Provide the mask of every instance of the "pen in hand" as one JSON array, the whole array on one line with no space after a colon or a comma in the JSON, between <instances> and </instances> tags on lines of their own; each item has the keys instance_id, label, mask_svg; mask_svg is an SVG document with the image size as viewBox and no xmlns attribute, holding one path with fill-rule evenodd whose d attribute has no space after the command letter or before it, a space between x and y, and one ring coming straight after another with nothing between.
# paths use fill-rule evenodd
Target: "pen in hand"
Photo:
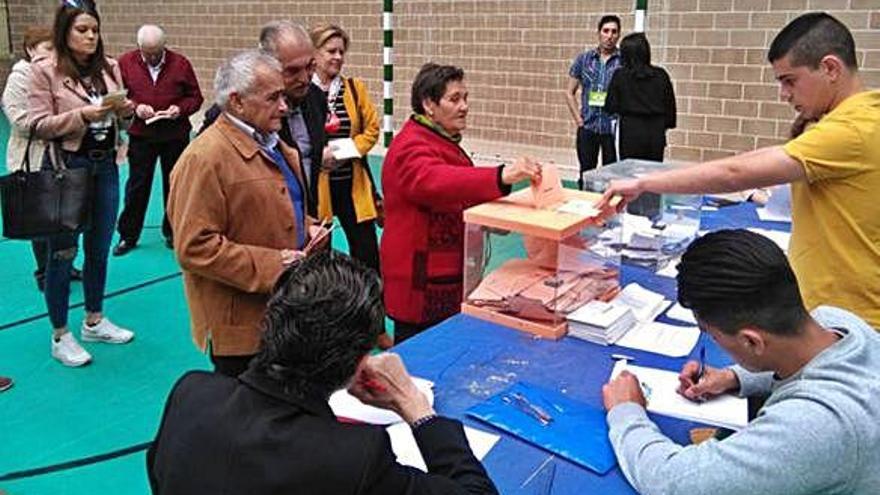
<instances>
[{"instance_id":1,"label":"pen in hand","mask_svg":"<svg viewBox=\"0 0 880 495\"><path fill-rule=\"evenodd\" d=\"M705 373L705 345L701 345L699 356L699 360L698 364L699 364L696 376L694 380L694 385L698 384L703 377Z\"/></svg>"}]
</instances>

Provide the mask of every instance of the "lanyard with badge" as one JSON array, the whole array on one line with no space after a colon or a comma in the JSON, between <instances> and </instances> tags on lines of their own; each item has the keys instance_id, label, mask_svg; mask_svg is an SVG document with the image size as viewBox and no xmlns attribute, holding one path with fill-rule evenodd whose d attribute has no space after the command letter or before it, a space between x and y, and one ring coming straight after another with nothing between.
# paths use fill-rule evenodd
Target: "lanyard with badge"
<instances>
[{"instance_id":1,"label":"lanyard with badge","mask_svg":"<svg viewBox=\"0 0 880 495\"><path fill-rule=\"evenodd\" d=\"M601 108L604 107L607 94L605 81L606 63L600 60L598 66L599 82L595 86L591 88L588 94L588 105L591 107L597 107Z\"/></svg>"}]
</instances>

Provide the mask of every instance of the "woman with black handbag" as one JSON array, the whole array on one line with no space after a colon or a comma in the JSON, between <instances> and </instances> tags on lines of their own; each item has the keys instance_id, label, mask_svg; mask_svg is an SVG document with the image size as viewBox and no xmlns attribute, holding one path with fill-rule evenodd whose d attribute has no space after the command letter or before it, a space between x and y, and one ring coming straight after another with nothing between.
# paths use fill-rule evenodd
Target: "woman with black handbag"
<instances>
[{"instance_id":1,"label":"woman with black handbag","mask_svg":"<svg viewBox=\"0 0 880 495\"><path fill-rule=\"evenodd\" d=\"M93 179L91 196L89 200L90 222L83 234L84 263L83 272L86 317L82 324L81 337L83 341L123 344L133 340L133 332L117 326L102 314L109 250L117 217L119 200L119 180L116 159L119 127L129 125L134 114L134 104L125 97L118 63L105 57L99 29L100 19L92 0L64 0L56 12L53 32L55 56L34 60L29 100L30 120L36 138L52 141L43 160L43 168L57 167L60 160L67 169L85 168L91 171ZM67 326L70 286L70 269L77 252L78 232L50 236L45 295L53 331L51 347L53 357L66 366L81 366L91 361L91 355L82 348Z\"/></svg>"},{"instance_id":2,"label":"woman with black handbag","mask_svg":"<svg viewBox=\"0 0 880 495\"><path fill-rule=\"evenodd\" d=\"M30 129L27 124L28 116L28 95L32 71L31 64L33 59L50 56L53 51L51 28L41 26L29 26L25 31L23 42L23 58L14 64L7 79L2 98L3 108L12 126L7 147L7 168L10 173L21 169L24 162L24 154L29 153L30 164L38 166L46 143L39 141L28 147ZM38 290L43 291L45 287L45 270L48 257L46 239L33 239L31 242L36 264L34 275ZM81 272L75 268L71 268L71 276L72 280L81 280Z\"/></svg>"}]
</instances>

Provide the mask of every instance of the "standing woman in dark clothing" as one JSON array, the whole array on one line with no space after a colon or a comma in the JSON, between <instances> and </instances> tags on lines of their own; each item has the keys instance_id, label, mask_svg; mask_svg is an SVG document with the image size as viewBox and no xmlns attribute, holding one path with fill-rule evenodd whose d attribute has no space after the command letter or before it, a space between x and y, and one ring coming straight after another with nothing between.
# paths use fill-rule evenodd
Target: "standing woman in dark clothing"
<instances>
[{"instance_id":1,"label":"standing woman in dark clothing","mask_svg":"<svg viewBox=\"0 0 880 495\"><path fill-rule=\"evenodd\" d=\"M665 69L651 65L650 56L650 46L647 39L643 33L634 33L624 37L620 45L622 67L616 71L610 83L604 109L608 113L619 116L619 155L621 159L630 158L638 158L657 161L662 161L666 144L666 129L676 128L676 104L673 86Z\"/></svg>"},{"instance_id":2,"label":"standing woman in dark clothing","mask_svg":"<svg viewBox=\"0 0 880 495\"><path fill-rule=\"evenodd\" d=\"M124 344L133 340L134 333L111 322L103 313L103 306L109 248L117 218L119 199L119 177L116 162L119 130L129 126L134 114L134 102L124 98L105 100L105 96L123 90L123 83L118 63L105 56L100 31L100 19L92 0L65 0L56 13L53 31L55 54L32 62L32 79L28 98L29 120L36 138L57 143L66 168L88 168L93 175L94 187L91 199L91 224L83 234L83 286L86 316L82 323L80 335L83 341ZM66 366L81 366L91 361L91 357L68 329L68 318L71 266L77 253L78 234L60 234L49 238L45 296L53 332L51 343L52 356ZM48 152L44 158L44 168L50 157Z\"/></svg>"},{"instance_id":3,"label":"standing woman in dark clothing","mask_svg":"<svg viewBox=\"0 0 880 495\"><path fill-rule=\"evenodd\" d=\"M321 219L338 217L347 239L351 256L379 272L379 256L375 220L378 214L374 199L376 195L366 156L376 143L379 136L379 118L369 96L366 85L359 79L343 76L341 72L349 44L349 36L341 27L330 24L320 24L311 29L310 35L315 48L316 68L312 82L327 94L328 111L325 129L328 141L351 138L360 157L340 161L334 160L328 146L324 153L323 168L318 178L317 195L317 217Z\"/></svg>"}]
</instances>

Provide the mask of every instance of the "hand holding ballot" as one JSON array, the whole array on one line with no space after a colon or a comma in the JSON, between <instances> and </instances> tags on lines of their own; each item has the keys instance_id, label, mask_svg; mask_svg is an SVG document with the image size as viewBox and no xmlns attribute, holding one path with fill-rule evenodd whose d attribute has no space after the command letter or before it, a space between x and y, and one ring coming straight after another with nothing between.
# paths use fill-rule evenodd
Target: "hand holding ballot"
<instances>
[{"instance_id":1,"label":"hand holding ballot","mask_svg":"<svg viewBox=\"0 0 880 495\"><path fill-rule=\"evenodd\" d=\"M147 105L138 105L137 110L137 115L144 120L145 124L150 125L160 120L171 119L175 119L180 116L180 108L175 105L170 105L167 109L159 111L155 111Z\"/></svg>"},{"instance_id":2,"label":"hand holding ballot","mask_svg":"<svg viewBox=\"0 0 880 495\"><path fill-rule=\"evenodd\" d=\"M610 410L617 405L626 402L634 402L646 408L647 402L641 384L636 376L628 371L622 371L619 375L611 380L602 387L603 403L607 411Z\"/></svg>"},{"instance_id":3,"label":"hand holding ballot","mask_svg":"<svg viewBox=\"0 0 880 495\"><path fill-rule=\"evenodd\" d=\"M603 211L610 209L615 209L618 213L623 212L627 204L637 199L645 191L639 179L634 179L614 180L604 192L602 197L595 205L596 209Z\"/></svg>"},{"instance_id":4,"label":"hand holding ballot","mask_svg":"<svg viewBox=\"0 0 880 495\"><path fill-rule=\"evenodd\" d=\"M529 178L534 182L540 184L541 180L542 168L538 162L528 157L522 157L512 164L504 165L501 174L501 182L507 185L511 185Z\"/></svg>"},{"instance_id":5,"label":"hand holding ballot","mask_svg":"<svg viewBox=\"0 0 880 495\"><path fill-rule=\"evenodd\" d=\"M695 401L703 401L739 389L739 382L734 372L729 369L719 369L707 366L703 367L702 377L698 378L700 371L700 363L696 361L690 361L684 365L679 375L680 386L678 392L687 399Z\"/></svg>"},{"instance_id":6,"label":"hand holding ballot","mask_svg":"<svg viewBox=\"0 0 880 495\"><path fill-rule=\"evenodd\" d=\"M134 102L127 98L127 90L123 89L110 92L103 96L101 102L103 107L108 107L116 113L120 118L129 118L134 114L136 106Z\"/></svg>"}]
</instances>

